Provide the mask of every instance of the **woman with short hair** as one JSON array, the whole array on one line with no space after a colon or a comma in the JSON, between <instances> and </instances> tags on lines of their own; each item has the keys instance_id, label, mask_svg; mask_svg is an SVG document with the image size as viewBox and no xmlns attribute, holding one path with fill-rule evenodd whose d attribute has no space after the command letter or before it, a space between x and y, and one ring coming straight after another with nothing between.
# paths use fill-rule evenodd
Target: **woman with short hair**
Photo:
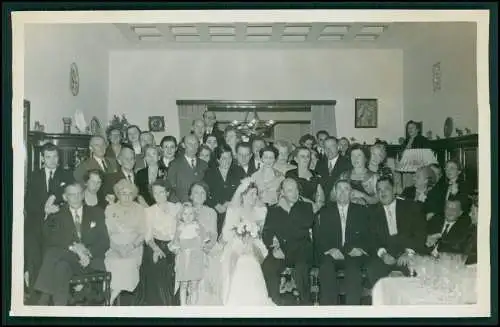
<instances>
[{"instance_id":1,"label":"woman with short hair","mask_svg":"<svg viewBox=\"0 0 500 327\"><path fill-rule=\"evenodd\" d=\"M105 212L105 220L109 235L110 241L110 249L106 252L105 261L106 270L110 272L112 276L111 283L111 304L115 300L122 291L134 292L139 282L139 271L142 260L144 239L146 230L145 215L145 211L143 206L134 201L138 194L138 188L126 179L121 179L113 188L115 194L118 202L107 205Z\"/></svg>"}]
</instances>

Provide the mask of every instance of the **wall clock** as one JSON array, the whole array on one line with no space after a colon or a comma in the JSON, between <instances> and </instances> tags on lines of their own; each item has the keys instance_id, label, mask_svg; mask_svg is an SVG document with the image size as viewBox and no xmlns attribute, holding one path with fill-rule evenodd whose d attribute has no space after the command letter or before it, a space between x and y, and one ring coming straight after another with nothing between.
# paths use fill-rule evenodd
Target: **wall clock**
<instances>
[{"instance_id":1,"label":"wall clock","mask_svg":"<svg viewBox=\"0 0 500 327\"><path fill-rule=\"evenodd\" d=\"M70 89L73 95L74 96L78 95L79 91L79 75L78 68L75 62L71 64L70 73Z\"/></svg>"},{"instance_id":2,"label":"wall clock","mask_svg":"<svg viewBox=\"0 0 500 327\"><path fill-rule=\"evenodd\" d=\"M165 130L165 123L164 116L150 116L149 119L149 130L153 132L164 132Z\"/></svg>"}]
</instances>

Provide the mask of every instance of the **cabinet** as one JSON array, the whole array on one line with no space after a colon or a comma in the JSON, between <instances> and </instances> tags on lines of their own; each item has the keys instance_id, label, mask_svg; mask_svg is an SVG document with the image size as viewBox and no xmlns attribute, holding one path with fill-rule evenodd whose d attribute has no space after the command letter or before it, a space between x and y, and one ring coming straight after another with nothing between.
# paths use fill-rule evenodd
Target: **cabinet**
<instances>
[{"instance_id":1,"label":"cabinet","mask_svg":"<svg viewBox=\"0 0 500 327\"><path fill-rule=\"evenodd\" d=\"M479 165L478 160L478 134L472 134L463 136L429 141L430 147L435 153L439 163L443 168L447 160L457 160L463 168L463 173L466 179L471 182L475 190L478 186L478 169ZM403 150L404 150L401 145L388 145L387 150L388 156L394 158L398 159Z\"/></svg>"},{"instance_id":2,"label":"cabinet","mask_svg":"<svg viewBox=\"0 0 500 327\"><path fill-rule=\"evenodd\" d=\"M43 145L49 142L55 144L59 149L59 161L61 166L67 169L73 170L81 161L89 157L90 153L89 148L89 142L92 135L84 134L54 134L32 131L28 135L28 140L27 144L28 148L27 159L27 169L29 173L35 170L43 167L42 156L41 150Z\"/></svg>"}]
</instances>

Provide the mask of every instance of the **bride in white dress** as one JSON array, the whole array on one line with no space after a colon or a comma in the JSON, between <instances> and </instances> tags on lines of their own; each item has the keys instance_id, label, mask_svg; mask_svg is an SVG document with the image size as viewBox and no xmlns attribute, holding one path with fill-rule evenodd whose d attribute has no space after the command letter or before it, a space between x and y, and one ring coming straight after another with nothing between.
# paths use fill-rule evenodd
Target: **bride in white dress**
<instances>
[{"instance_id":1,"label":"bride in white dress","mask_svg":"<svg viewBox=\"0 0 500 327\"><path fill-rule=\"evenodd\" d=\"M200 305L249 306L272 306L276 305L269 298L261 266L262 262L267 254L267 250L261 238L261 233L267 212L267 208L259 202L257 185L248 178L243 180L241 184L236 191L226 213L226 217L219 242L209 255L209 262L205 276L200 286ZM236 228L243 222L257 227L257 236L244 241L236 232Z\"/></svg>"}]
</instances>

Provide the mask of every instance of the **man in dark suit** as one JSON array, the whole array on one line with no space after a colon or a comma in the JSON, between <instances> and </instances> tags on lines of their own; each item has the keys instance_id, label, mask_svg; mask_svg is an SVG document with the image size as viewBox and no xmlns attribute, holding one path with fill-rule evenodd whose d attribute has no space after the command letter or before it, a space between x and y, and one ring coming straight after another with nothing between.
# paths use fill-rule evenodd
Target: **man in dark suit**
<instances>
[{"instance_id":1,"label":"man in dark suit","mask_svg":"<svg viewBox=\"0 0 500 327\"><path fill-rule=\"evenodd\" d=\"M261 164L260 151L267 146L265 140L261 137L254 137L252 140L252 157L249 163L249 164L255 171L259 170Z\"/></svg>"},{"instance_id":2,"label":"man in dark suit","mask_svg":"<svg viewBox=\"0 0 500 327\"><path fill-rule=\"evenodd\" d=\"M281 183L280 191L282 196L277 204L269 207L263 229L262 237L264 243L270 252L262 264L262 268L269 295L275 303L280 303L280 296L279 289L281 272L287 267L294 268L294 277L300 297L300 304L305 305L310 305L310 286L309 277L313 256L313 248L310 234L313 224L314 217L312 204L300 200L297 182L291 178L287 178Z\"/></svg>"},{"instance_id":3,"label":"man in dark suit","mask_svg":"<svg viewBox=\"0 0 500 327\"><path fill-rule=\"evenodd\" d=\"M136 161L136 156L134 150L128 145L123 145L118 156L117 160L120 167L116 172L105 175L105 180L103 184L103 193L105 197L108 202L114 202L116 197L114 193L114 188L115 184L124 178L137 185L136 174L134 168Z\"/></svg>"},{"instance_id":4,"label":"man in dark suit","mask_svg":"<svg viewBox=\"0 0 500 327\"><path fill-rule=\"evenodd\" d=\"M87 172L91 170L101 170L104 174L113 173L117 171L118 165L115 159L110 158L106 158L106 143L105 139L101 136L94 136L89 140L90 157L84 161L79 164L74 171L74 177L75 181L84 184L84 177Z\"/></svg>"},{"instance_id":5,"label":"man in dark suit","mask_svg":"<svg viewBox=\"0 0 500 327\"><path fill-rule=\"evenodd\" d=\"M372 238L372 245L373 256L368 268L368 278L373 286L380 278L386 277L392 271L397 270L409 275L408 267L411 257L417 253L425 253L426 229L426 220L423 212L418 204L412 201L396 199L395 195L394 182L390 177L381 177L377 182L376 187L377 195L380 202L369 207Z\"/></svg>"},{"instance_id":6,"label":"man in dark suit","mask_svg":"<svg viewBox=\"0 0 500 327\"><path fill-rule=\"evenodd\" d=\"M64 201L62 196L64 191L64 187L73 181L73 177L71 172L59 166L59 150L53 143L48 143L43 146L41 150L44 167L33 172L29 178L26 190L25 205L24 238L25 265L24 272L28 272L28 281L31 294L42 260L43 242L43 222L46 215L46 209L50 212L56 212Z\"/></svg>"},{"instance_id":7,"label":"man in dark suit","mask_svg":"<svg viewBox=\"0 0 500 327\"><path fill-rule=\"evenodd\" d=\"M177 147L178 145L177 140L174 136L168 135L161 138L160 146L162 151L162 155L159 161L158 165L160 170L162 170L164 175L167 175L170 164L174 161L176 157Z\"/></svg>"},{"instance_id":8,"label":"man in dark suit","mask_svg":"<svg viewBox=\"0 0 500 327\"><path fill-rule=\"evenodd\" d=\"M83 204L83 187L77 183L72 183L66 186L64 193L64 198L67 203L57 213L49 215L44 227L44 237L47 243L47 248L44 254L41 269L35 284L35 288L43 293L39 301L39 305L48 305L51 296L55 306L67 305L70 297L69 288L69 281L75 275L98 271L105 271L104 260L105 253L109 248L109 239L105 221L104 211L98 207L90 207Z\"/></svg>"},{"instance_id":9,"label":"man in dark suit","mask_svg":"<svg viewBox=\"0 0 500 327\"><path fill-rule=\"evenodd\" d=\"M330 136L328 132L324 130L321 130L316 133L317 144L316 149L319 155L318 159L321 160L326 157L325 150L325 143L326 139Z\"/></svg>"},{"instance_id":10,"label":"man in dark suit","mask_svg":"<svg viewBox=\"0 0 500 327\"><path fill-rule=\"evenodd\" d=\"M346 305L360 305L362 292L362 282L361 269L367 262L369 258L369 245L367 241L370 237L368 218L368 213L364 207L350 202L351 187L348 180L338 180L331 192L335 192L336 203L331 202L326 206L322 208L319 214L319 225L316 231L317 245L321 254L321 261L319 273L320 290L320 305L338 305L339 283L337 276L337 267L341 266L345 269L346 299Z\"/></svg>"},{"instance_id":11,"label":"man in dark suit","mask_svg":"<svg viewBox=\"0 0 500 327\"><path fill-rule=\"evenodd\" d=\"M252 152L252 148L250 143L246 142L239 142L236 147L236 157L237 165L240 169L241 179L251 176L256 170L255 165L251 164Z\"/></svg>"},{"instance_id":12,"label":"man in dark suit","mask_svg":"<svg viewBox=\"0 0 500 327\"><path fill-rule=\"evenodd\" d=\"M203 180L205 172L209 165L204 161L196 157L199 145L198 139L194 134L186 135L184 142L185 144L185 150L183 155L175 159L171 164L167 175L167 179L171 184L177 199L182 202L189 201L189 189L193 183Z\"/></svg>"},{"instance_id":13,"label":"man in dark suit","mask_svg":"<svg viewBox=\"0 0 500 327\"><path fill-rule=\"evenodd\" d=\"M340 156L338 149L338 142L336 138L332 136L326 138L324 143L325 157L317 162L316 170L322 178L322 186L325 194L331 194L331 192L335 183L339 178L341 174L351 168L351 162L344 157Z\"/></svg>"},{"instance_id":14,"label":"man in dark suit","mask_svg":"<svg viewBox=\"0 0 500 327\"><path fill-rule=\"evenodd\" d=\"M471 219L462 209L462 204L459 198L451 198L446 201L444 212L445 219L442 226L433 226L430 233L427 237L426 245L429 251L432 255L436 256L440 253L445 253L466 254L470 239Z\"/></svg>"},{"instance_id":15,"label":"man in dark suit","mask_svg":"<svg viewBox=\"0 0 500 327\"><path fill-rule=\"evenodd\" d=\"M217 125L216 117L215 112L211 111L205 111L203 114L203 120L205 124L205 131L203 139L204 144L205 143L207 138L209 135L213 135L216 137L218 144L220 144L224 143L224 132L219 129Z\"/></svg>"}]
</instances>

